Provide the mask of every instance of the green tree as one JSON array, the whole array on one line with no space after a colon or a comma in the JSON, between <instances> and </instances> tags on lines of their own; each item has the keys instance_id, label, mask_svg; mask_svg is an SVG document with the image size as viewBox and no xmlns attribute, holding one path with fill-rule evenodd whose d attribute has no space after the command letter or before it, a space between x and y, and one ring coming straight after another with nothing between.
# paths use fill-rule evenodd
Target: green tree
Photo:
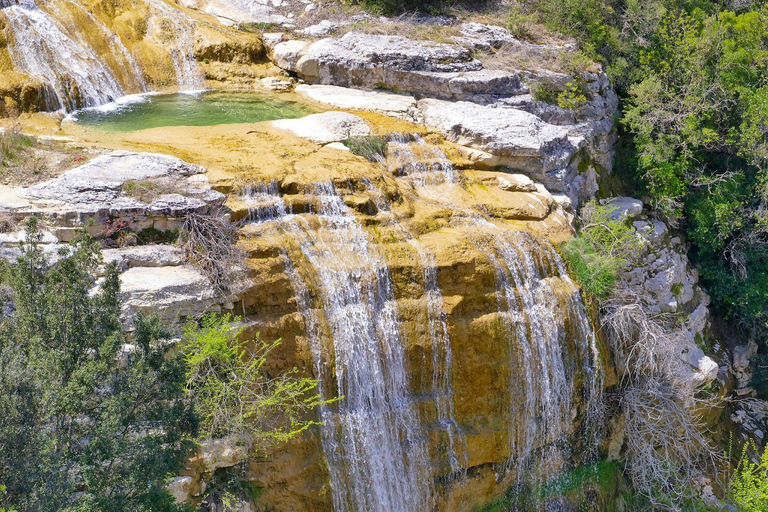
<instances>
[{"instance_id":1,"label":"green tree","mask_svg":"<svg viewBox=\"0 0 768 512\"><path fill-rule=\"evenodd\" d=\"M244 339L243 332L245 327L238 317L207 315L198 321L189 321L182 337L184 344L183 351L187 366L187 389L201 418L201 438L224 438L247 453L263 452L272 445L292 439L317 423L311 413L319 405L327 403L317 391L317 380L298 376L298 369L272 374L267 370L267 356L280 345L280 340L269 342L262 341L258 335L252 340ZM239 477L242 469L239 465L233 468L223 468L215 471L204 492L199 510L215 512L236 512L242 503L255 500L259 490Z\"/></svg>"},{"instance_id":2,"label":"green tree","mask_svg":"<svg viewBox=\"0 0 768 512\"><path fill-rule=\"evenodd\" d=\"M137 316L134 336L125 336L119 318L119 278L115 265L107 265L103 279L94 287L100 259L99 244L85 234L51 258L40 246L36 219L29 220L26 243L16 263L6 265L2 273L4 314L0 320L0 477L7 491L0 499L0 506L26 511L169 511L178 509L164 487L169 477L180 470L194 445L190 437L196 432L196 419L184 388L185 376L183 359L173 355L169 336L156 318Z\"/></svg>"},{"instance_id":3,"label":"green tree","mask_svg":"<svg viewBox=\"0 0 768 512\"><path fill-rule=\"evenodd\" d=\"M199 322L191 321L187 324L182 338L184 345L183 351L187 367L187 387L201 419L200 431L203 438L220 438L232 436L244 439L250 445L256 442L256 449L262 448L271 443L289 440L316 423L308 414L324 402L317 392L317 381L311 378L299 377L297 368L272 377L266 370L267 356L280 345L280 340L269 342L262 341L258 335L252 340L243 339L244 326L238 317L206 315Z\"/></svg>"}]
</instances>

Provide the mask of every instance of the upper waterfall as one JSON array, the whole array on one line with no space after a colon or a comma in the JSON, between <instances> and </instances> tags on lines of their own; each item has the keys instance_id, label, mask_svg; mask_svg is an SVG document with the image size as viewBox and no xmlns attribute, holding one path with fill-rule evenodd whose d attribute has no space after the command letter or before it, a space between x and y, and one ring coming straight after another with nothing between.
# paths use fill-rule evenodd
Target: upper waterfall
<instances>
[{"instance_id":1,"label":"upper waterfall","mask_svg":"<svg viewBox=\"0 0 768 512\"><path fill-rule=\"evenodd\" d=\"M55 17L43 10L32 0L24 0L17 5L12 5L2 8L8 19L13 38L9 49L12 60L17 69L42 81L46 86L46 104L53 109L71 110L108 103L126 93L113 72L102 60L95 50L65 28Z\"/></svg>"},{"instance_id":2,"label":"upper waterfall","mask_svg":"<svg viewBox=\"0 0 768 512\"><path fill-rule=\"evenodd\" d=\"M15 71L41 81L43 93L42 103L46 109L71 111L82 108L98 106L111 102L124 95L145 92L159 85L149 84L145 76L154 64L136 56L137 44L146 45L145 41L137 41L129 35L130 48L126 46L126 41L88 7L69 0L56 0L38 4L34 0L6 1L2 4L2 12L8 19L9 52ZM166 51L173 69L175 87L181 91L202 90L205 86L202 71L194 57L195 25L177 9L162 0L149 0L134 7L147 10L146 39Z\"/></svg>"}]
</instances>

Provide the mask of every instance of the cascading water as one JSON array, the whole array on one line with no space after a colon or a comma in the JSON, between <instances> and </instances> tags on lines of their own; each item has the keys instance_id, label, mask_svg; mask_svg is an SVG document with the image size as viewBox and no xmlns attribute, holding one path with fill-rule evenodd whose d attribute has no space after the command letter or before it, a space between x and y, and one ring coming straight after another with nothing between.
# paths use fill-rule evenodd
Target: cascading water
<instances>
[{"instance_id":1,"label":"cascading water","mask_svg":"<svg viewBox=\"0 0 768 512\"><path fill-rule=\"evenodd\" d=\"M410 393L401 327L389 269L367 234L330 183L315 184L313 192L318 204L315 216L320 225L312 227L303 216L285 214L285 204L275 203L268 186L251 190L247 196L256 206L252 217L265 223L276 220L292 240L296 241L318 285L319 304L313 304L306 286L295 271L288 271L294 278L299 304L306 321L316 360L318 378L327 395L344 397L336 404L323 409L323 447L329 469L335 512L380 512L428 510L430 502L430 463L416 403ZM324 343L324 332L329 333L330 343Z\"/></svg>"},{"instance_id":2,"label":"cascading water","mask_svg":"<svg viewBox=\"0 0 768 512\"><path fill-rule=\"evenodd\" d=\"M452 475L459 475L466 471L467 461L466 453L467 449L466 441L454 418L453 404L454 396L452 383L453 357L445 309L445 302L437 281L437 264L435 255L423 246L413 235L403 228L394 214L389 203L383 193L368 180L364 180L364 184L376 203L378 211L387 218L389 223L396 228L400 237L414 247L421 263L424 285L424 299L426 307L426 316L432 351L431 371L431 386L438 428L447 435L447 445L445 449ZM454 176L448 173L447 180L452 183ZM433 467L438 465L442 461L433 461ZM399 136L404 145L405 137ZM426 174L421 171L420 176Z\"/></svg>"},{"instance_id":3,"label":"cascading water","mask_svg":"<svg viewBox=\"0 0 768 512\"><path fill-rule=\"evenodd\" d=\"M97 53L74 34L70 34L53 16L38 7L34 0L22 0L20 3L3 7L3 11L7 16L12 33L12 43L9 48L11 58L16 69L40 80L47 85L47 103L50 108L57 109L73 110L77 108L95 106L110 102L123 95L124 91L115 75L103 62Z\"/></svg>"},{"instance_id":4,"label":"cascading water","mask_svg":"<svg viewBox=\"0 0 768 512\"><path fill-rule=\"evenodd\" d=\"M127 94L146 92L148 87L136 60L120 38L86 8L75 2L48 2L38 5L35 0L1 0L0 7L8 19L10 56L15 69L21 73L37 79L43 82L46 108L53 110L60 109L67 111L103 105ZM146 0L151 13L148 23L149 34L160 43L168 46L179 91L197 91L205 88L203 73L194 57L195 27L180 11L162 0ZM79 27L76 17L86 17L88 27Z\"/></svg>"},{"instance_id":5,"label":"cascading water","mask_svg":"<svg viewBox=\"0 0 768 512\"><path fill-rule=\"evenodd\" d=\"M405 228L382 192L366 179L362 184L376 205L378 224L393 229L395 238L413 246L418 255L424 283L423 306L432 356L422 366L432 371L417 396L409 387L422 370L407 362L404 335L389 269L373 241L331 183L317 184L306 191L315 205L309 214L292 214L282 198L276 181L244 190L241 199L249 206L251 226L259 238L279 234L285 242L286 272L292 282L316 364L316 373L325 397L343 396L343 400L322 409L322 444L329 472L335 512L406 512L430 510L435 504L435 481L450 475L461 477L468 468L468 448L464 433L455 421L452 376L454 360L445 302L439 287L437 257ZM509 457L501 472L512 469L519 478L539 450L557 450L579 423L588 425L597 413L602 383L595 338L578 290L550 242L532 233L507 229L470 210L456 207L447 199L460 191L459 179L443 152L416 137L393 137L387 162L393 172L411 183L418 194L453 211L453 225L478 246L493 268L496 284L498 332L509 352L506 405ZM563 468L540 466L534 479L548 479ZM437 431L441 434L431 458L427 439ZM585 404L586 418L577 418L579 404Z\"/></svg>"},{"instance_id":6,"label":"cascading water","mask_svg":"<svg viewBox=\"0 0 768 512\"><path fill-rule=\"evenodd\" d=\"M171 45L170 54L176 74L179 91L198 91L204 89L205 85L203 73L194 57L194 41L195 31L194 27L182 13L162 0L146 0L153 13L149 30L154 36L162 41Z\"/></svg>"},{"instance_id":7,"label":"cascading water","mask_svg":"<svg viewBox=\"0 0 768 512\"><path fill-rule=\"evenodd\" d=\"M549 242L528 232L502 229L477 213L459 208L449 199L458 185L458 179L450 161L440 149L429 145L419 136L398 135L390 136L387 160L390 171L407 179L422 197L454 210L454 226L467 228L478 247L486 254L493 267L497 285L498 312L509 343L511 367L523 373L510 376L509 403L509 451L511 455L507 469L514 467L518 476L535 449L557 442L573 430L575 418L573 408L576 398L581 394L586 406L585 424L588 429L599 423L601 408L602 372L598 367L599 355L593 330L576 285L570 279L561 259ZM577 372L585 383L580 391L577 385ZM546 479L553 474L538 475Z\"/></svg>"},{"instance_id":8,"label":"cascading water","mask_svg":"<svg viewBox=\"0 0 768 512\"><path fill-rule=\"evenodd\" d=\"M594 335L577 287L568 277L562 261L550 243L528 232L502 230L486 220L483 234L477 235L476 242L486 253L494 269L497 285L498 312L509 344L512 366L518 373L510 378L509 385L511 427L509 433L510 452L514 458L509 461L519 476L536 448L556 443L573 431L575 399L581 395L586 405L588 427L600 403L601 373L596 366L599 356ZM560 468L555 467L536 476L541 479L551 478ZM577 382L583 379L586 383L581 391Z\"/></svg>"}]
</instances>

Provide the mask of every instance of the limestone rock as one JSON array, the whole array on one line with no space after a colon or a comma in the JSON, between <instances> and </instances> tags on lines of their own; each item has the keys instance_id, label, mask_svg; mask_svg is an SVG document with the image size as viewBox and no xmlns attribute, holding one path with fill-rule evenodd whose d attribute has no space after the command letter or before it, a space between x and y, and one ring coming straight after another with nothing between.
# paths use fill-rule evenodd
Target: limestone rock
<instances>
[{"instance_id":1,"label":"limestone rock","mask_svg":"<svg viewBox=\"0 0 768 512\"><path fill-rule=\"evenodd\" d=\"M618 220L629 218L634 218L642 214L643 210L643 201L629 197L616 197L605 200L601 200L601 203L608 204L616 209L610 214L611 219Z\"/></svg>"},{"instance_id":2,"label":"limestone rock","mask_svg":"<svg viewBox=\"0 0 768 512\"><path fill-rule=\"evenodd\" d=\"M260 80L260 82L266 89L278 92L286 92L290 91L293 87L292 81L285 80L275 77L267 77Z\"/></svg>"},{"instance_id":3,"label":"limestone rock","mask_svg":"<svg viewBox=\"0 0 768 512\"><path fill-rule=\"evenodd\" d=\"M19 195L23 198L41 200L55 200L71 203L103 203L116 199L120 194L122 184L127 181L133 181L159 177L180 178L206 172L201 166L189 164L177 158L159 154L119 151L106 155L100 156L81 166L66 172L58 177L20 191Z\"/></svg>"},{"instance_id":4,"label":"limestone rock","mask_svg":"<svg viewBox=\"0 0 768 512\"><path fill-rule=\"evenodd\" d=\"M316 24L297 31L303 35L311 37L317 37L326 36L334 32L340 26L336 23L332 22L328 20L322 20ZM316 4L310 4L306 7L314 6Z\"/></svg>"},{"instance_id":5,"label":"limestone rock","mask_svg":"<svg viewBox=\"0 0 768 512\"><path fill-rule=\"evenodd\" d=\"M312 100L342 109L372 111L412 120L414 116L414 109L417 103L413 96L379 91L369 91L329 85L309 85L303 84L296 87L296 92Z\"/></svg>"},{"instance_id":6,"label":"limestone rock","mask_svg":"<svg viewBox=\"0 0 768 512\"><path fill-rule=\"evenodd\" d=\"M240 442L234 437L229 437L218 439L209 439L205 440L200 443L200 454L207 471L213 471L219 468L232 467L244 461L248 457L249 446Z\"/></svg>"},{"instance_id":7,"label":"limestone rock","mask_svg":"<svg viewBox=\"0 0 768 512\"><path fill-rule=\"evenodd\" d=\"M119 270L123 271L137 267L154 267L177 266L182 265L184 261L184 257L180 248L168 245L147 245L143 246L130 247L115 249L106 249L101 252L105 263L116 262Z\"/></svg>"},{"instance_id":8,"label":"limestone rock","mask_svg":"<svg viewBox=\"0 0 768 512\"><path fill-rule=\"evenodd\" d=\"M201 314L209 310L216 310L219 302L207 278L194 268L186 266L152 267L134 267L121 274L121 301L125 317L130 321L138 310L157 312L162 319L169 323L177 323L187 317Z\"/></svg>"},{"instance_id":9,"label":"limestone rock","mask_svg":"<svg viewBox=\"0 0 768 512\"><path fill-rule=\"evenodd\" d=\"M298 119L289 119L274 121L274 126L291 132L300 137L308 139L321 144L344 141L353 136L364 136L370 134L370 128L366 122L358 116L344 112L327 112L318 114L314 114Z\"/></svg>"},{"instance_id":10,"label":"limestone rock","mask_svg":"<svg viewBox=\"0 0 768 512\"><path fill-rule=\"evenodd\" d=\"M751 341L747 345L737 346L733 348L733 359L731 368L737 380L737 388L743 388L748 386L752 378L752 374L750 366L750 359L757 354L757 344Z\"/></svg>"},{"instance_id":11,"label":"limestone rock","mask_svg":"<svg viewBox=\"0 0 768 512\"><path fill-rule=\"evenodd\" d=\"M278 66L286 70L294 72L297 71L296 65L309 43L301 40L289 40L275 45L272 51L272 61Z\"/></svg>"},{"instance_id":12,"label":"limestone rock","mask_svg":"<svg viewBox=\"0 0 768 512\"><path fill-rule=\"evenodd\" d=\"M537 190L535 183L531 179L524 175L520 174L511 174L504 177L498 177L499 188L506 191L523 192L533 192Z\"/></svg>"},{"instance_id":13,"label":"limestone rock","mask_svg":"<svg viewBox=\"0 0 768 512\"><path fill-rule=\"evenodd\" d=\"M564 128L548 124L531 114L519 110L487 107L467 102L450 102L433 99L423 99L417 103L423 114L425 123L440 130L446 138L463 145L468 145L496 155L519 159L520 166L528 171L535 170L550 171L566 167L576 150L568 140L567 132Z\"/></svg>"},{"instance_id":14,"label":"limestone rock","mask_svg":"<svg viewBox=\"0 0 768 512\"><path fill-rule=\"evenodd\" d=\"M167 486L168 491L173 495L177 504L184 504L189 500L191 488L193 484L193 479L189 476L179 476L171 479Z\"/></svg>"},{"instance_id":15,"label":"limestone rock","mask_svg":"<svg viewBox=\"0 0 768 512\"><path fill-rule=\"evenodd\" d=\"M303 48L299 42L281 43L276 46L273 61L282 68L297 73L310 83L351 87L372 88L376 87L445 99L488 102L500 97L528 93L528 87L522 80L519 74L496 70L483 70L481 64L472 58L468 50L462 46L411 40L398 36L385 36L350 32L340 39L326 38Z\"/></svg>"},{"instance_id":16,"label":"limestone rock","mask_svg":"<svg viewBox=\"0 0 768 512\"><path fill-rule=\"evenodd\" d=\"M281 32L266 32L261 35L264 43L268 49L273 50L275 46L283 41L285 34Z\"/></svg>"},{"instance_id":17,"label":"limestone rock","mask_svg":"<svg viewBox=\"0 0 768 512\"><path fill-rule=\"evenodd\" d=\"M178 194L166 194L160 196L150 204L149 209L150 214L154 216L165 217L182 217L192 213L204 213L208 208L207 203L203 200Z\"/></svg>"}]
</instances>

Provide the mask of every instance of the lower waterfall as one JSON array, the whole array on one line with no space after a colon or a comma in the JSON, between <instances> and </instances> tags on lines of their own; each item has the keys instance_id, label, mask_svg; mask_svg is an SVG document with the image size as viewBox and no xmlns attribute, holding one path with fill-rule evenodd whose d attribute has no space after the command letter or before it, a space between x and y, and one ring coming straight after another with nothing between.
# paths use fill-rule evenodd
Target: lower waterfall
<instances>
[{"instance_id":1,"label":"lower waterfall","mask_svg":"<svg viewBox=\"0 0 768 512\"><path fill-rule=\"evenodd\" d=\"M428 420L417 404L425 395L416 396L409 387L416 375L409 374L404 334L390 272L376 244L346 204L341 193L330 183L316 184L304 191L314 204L308 213L294 214L282 199L277 181L250 188L241 193L258 236L279 231L292 246L285 249L286 271L292 283L314 355L316 372L325 398L344 397L337 403L322 409L322 446L328 466L334 511L341 512L431 510L435 505L438 480L460 482L468 467L466 434L454 419L451 374L454 365L462 363L453 353L443 298L438 285L438 264L434 255L402 227L380 190L364 179L362 185L371 196L381 217L399 233L398 237L416 249L424 281L423 300L432 360L424 365L432 370L428 397L435 420ZM577 423L589 427L598 414L602 383L595 338L578 290L551 244L535 234L503 228L479 217L468 217L457 211L456 224L470 230L469 236L487 256L496 277L499 329L506 342L512 372L507 378L507 435L510 457L498 471L527 475L534 459L540 462L533 477L540 482L557 475L562 467L547 464L546 456L533 457L540 449L566 451L564 439L575 431ZM429 449L427 429L438 430L438 461ZM587 418L578 419L577 404L583 404Z\"/></svg>"}]
</instances>

